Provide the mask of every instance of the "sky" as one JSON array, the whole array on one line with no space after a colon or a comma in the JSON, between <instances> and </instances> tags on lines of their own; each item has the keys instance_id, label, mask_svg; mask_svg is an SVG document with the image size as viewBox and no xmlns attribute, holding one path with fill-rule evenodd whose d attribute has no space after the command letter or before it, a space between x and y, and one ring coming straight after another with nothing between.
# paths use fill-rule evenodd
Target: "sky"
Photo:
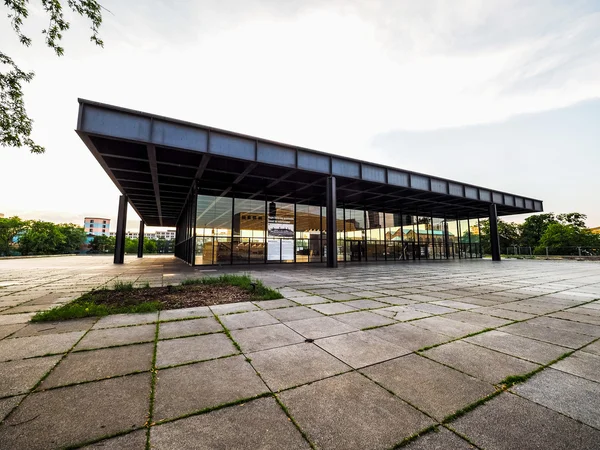
<instances>
[{"instance_id":1,"label":"sky","mask_svg":"<svg viewBox=\"0 0 600 450\"><path fill-rule=\"evenodd\" d=\"M0 48L24 69L35 71L36 77L24 88L27 111L34 120L33 138L47 148L44 155L31 155L28 150L0 147L0 213L10 216L83 224L83 216L116 218L119 192L75 132L79 97L271 139L295 145L394 166L544 200L544 211L557 213L576 211L588 214L588 226L600 226L600 21L600 1L514 0L396 0L301 0L150 0L142 2L102 0L104 23L99 31L105 48L92 45L87 21L68 13L72 28L64 33L65 56L58 57L45 45L41 31L48 23L38 0L34 0L22 30L34 40L31 48L22 47L8 25L6 6L0 4ZM128 229L136 230L140 221L131 207L128 214ZM524 216L508 216L507 220L522 221Z\"/></svg>"}]
</instances>

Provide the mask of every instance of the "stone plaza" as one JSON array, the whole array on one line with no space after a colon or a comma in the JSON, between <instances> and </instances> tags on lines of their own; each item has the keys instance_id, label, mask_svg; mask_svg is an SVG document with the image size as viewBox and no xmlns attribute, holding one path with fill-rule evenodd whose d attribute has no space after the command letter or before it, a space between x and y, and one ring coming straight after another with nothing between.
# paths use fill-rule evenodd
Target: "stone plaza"
<instances>
[{"instance_id":1,"label":"stone plaza","mask_svg":"<svg viewBox=\"0 0 600 450\"><path fill-rule=\"evenodd\" d=\"M370 449L402 447L409 449L600 449L600 263L577 261L508 260L499 263L481 260L341 264L339 269L327 269L319 265L193 268L172 257L126 258L124 265L113 265L112 257L92 256L0 260L0 449L98 448L105 449L289 448ZM176 285L186 278L245 272L280 291L284 299L55 322L29 323L30 317L36 312L65 303L94 288L109 286L117 280L155 286Z\"/></svg>"}]
</instances>

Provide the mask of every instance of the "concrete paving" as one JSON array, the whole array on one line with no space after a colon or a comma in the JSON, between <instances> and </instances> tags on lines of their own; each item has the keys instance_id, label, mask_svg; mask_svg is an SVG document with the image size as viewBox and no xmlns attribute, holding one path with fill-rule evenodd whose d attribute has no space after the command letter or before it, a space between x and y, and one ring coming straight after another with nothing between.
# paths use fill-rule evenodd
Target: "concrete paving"
<instances>
[{"instance_id":1,"label":"concrete paving","mask_svg":"<svg viewBox=\"0 0 600 450\"><path fill-rule=\"evenodd\" d=\"M572 261L470 261L370 264L347 264L334 271L313 265L218 268L191 268L170 257L128 258L123 266L115 266L108 256L0 260L0 449L96 448L167 449L208 448L388 448L402 444L408 449L572 449L597 449L600 438L600 263ZM176 284L187 278L237 272L257 278L281 292L285 299L181 309L148 314L132 314L49 323L27 323L33 313L68 302L88 290L121 281L158 286Z\"/></svg>"}]
</instances>

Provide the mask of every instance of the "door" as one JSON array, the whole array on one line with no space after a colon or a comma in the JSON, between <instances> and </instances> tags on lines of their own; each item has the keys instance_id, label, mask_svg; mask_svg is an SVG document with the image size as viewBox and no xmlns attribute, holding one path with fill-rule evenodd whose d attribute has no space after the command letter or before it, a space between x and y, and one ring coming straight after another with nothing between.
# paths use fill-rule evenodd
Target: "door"
<instances>
[{"instance_id":1,"label":"door","mask_svg":"<svg viewBox=\"0 0 600 450\"><path fill-rule=\"evenodd\" d=\"M362 241L350 241L350 261L361 261L362 257Z\"/></svg>"}]
</instances>

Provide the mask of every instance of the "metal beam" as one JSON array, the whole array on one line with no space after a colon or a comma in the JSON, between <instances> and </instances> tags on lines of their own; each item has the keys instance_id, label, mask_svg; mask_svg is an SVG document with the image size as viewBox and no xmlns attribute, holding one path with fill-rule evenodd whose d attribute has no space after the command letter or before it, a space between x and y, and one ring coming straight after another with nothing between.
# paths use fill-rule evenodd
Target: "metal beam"
<instances>
[{"instance_id":1,"label":"metal beam","mask_svg":"<svg viewBox=\"0 0 600 450\"><path fill-rule=\"evenodd\" d=\"M497 219L497 209L495 204L490 204L489 209L490 236L492 257L493 261L501 261L501 255L499 237Z\"/></svg>"},{"instance_id":2,"label":"metal beam","mask_svg":"<svg viewBox=\"0 0 600 450\"><path fill-rule=\"evenodd\" d=\"M114 264L124 264L125 242L126 229L127 217L127 209L128 201L127 196L121 195L119 198L119 205L117 221L117 227L115 247L114 260Z\"/></svg>"},{"instance_id":3,"label":"metal beam","mask_svg":"<svg viewBox=\"0 0 600 450\"><path fill-rule=\"evenodd\" d=\"M162 214L159 185L156 155L156 149L154 145L148 143L147 147L148 159L153 183L154 191L156 198L156 204L159 215L159 221L161 226L163 226Z\"/></svg>"},{"instance_id":4,"label":"metal beam","mask_svg":"<svg viewBox=\"0 0 600 450\"><path fill-rule=\"evenodd\" d=\"M337 255L337 229L336 210L337 206L336 201L336 177L327 177L327 184L326 207L326 221L327 225L326 236L327 260L327 267L334 268L338 268Z\"/></svg>"},{"instance_id":5,"label":"metal beam","mask_svg":"<svg viewBox=\"0 0 600 450\"><path fill-rule=\"evenodd\" d=\"M138 259L143 257L144 247L144 233L145 225L143 221L140 221L139 233L138 240L138 250L137 255Z\"/></svg>"}]
</instances>

